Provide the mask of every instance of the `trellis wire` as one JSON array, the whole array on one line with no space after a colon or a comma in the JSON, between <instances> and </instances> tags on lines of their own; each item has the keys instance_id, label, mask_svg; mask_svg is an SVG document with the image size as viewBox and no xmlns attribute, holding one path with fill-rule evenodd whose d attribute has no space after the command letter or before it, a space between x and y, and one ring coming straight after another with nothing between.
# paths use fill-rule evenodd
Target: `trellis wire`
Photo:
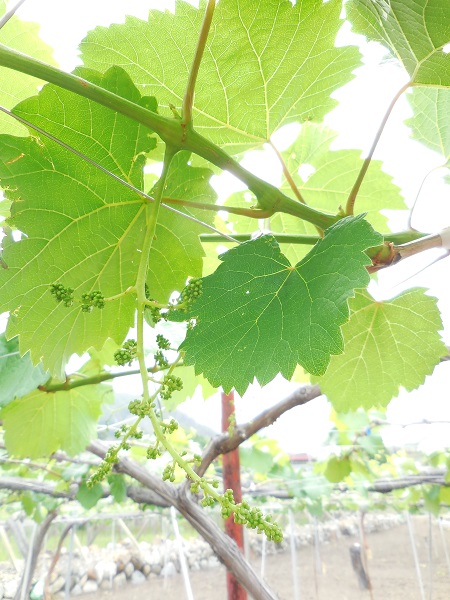
<instances>
[{"instance_id":1,"label":"trellis wire","mask_svg":"<svg viewBox=\"0 0 450 600\"><path fill-rule=\"evenodd\" d=\"M296 551L295 528L295 521L293 511L289 509L289 521L290 537L291 559L292 570L293 588L293 600L301 600L299 581L297 569L297 555Z\"/></svg>"},{"instance_id":2,"label":"trellis wire","mask_svg":"<svg viewBox=\"0 0 450 600\"><path fill-rule=\"evenodd\" d=\"M422 577L416 547L414 534L413 527L410 515L408 511L405 511L406 518L411 544L414 561L416 572L418 582L420 591L421 599L425 600L425 595Z\"/></svg>"},{"instance_id":3,"label":"trellis wire","mask_svg":"<svg viewBox=\"0 0 450 600\"><path fill-rule=\"evenodd\" d=\"M183 547L180 533L176 516L175 508L172 505L170 508L170 512L173 530L175 535L175 539L177 544L181 570L182 575L185 588L186 596L186 600L194 600L194 598L191 586L186 559Z\"/></svg>"}]
</instances>

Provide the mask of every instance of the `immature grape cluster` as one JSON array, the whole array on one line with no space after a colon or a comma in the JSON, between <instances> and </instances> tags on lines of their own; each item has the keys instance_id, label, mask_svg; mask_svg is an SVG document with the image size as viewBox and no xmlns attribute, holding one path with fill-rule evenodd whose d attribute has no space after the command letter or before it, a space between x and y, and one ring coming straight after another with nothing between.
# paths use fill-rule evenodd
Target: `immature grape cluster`
<instances>
[{"instance_id":1,"label":"immature grape cluster","mask_svg":"<svg viewBox=\"0 0 450 600\"><path fill-rule=\"evenodd\" d=\"M160 391L160 395L162 399L166 400L170 399L174 391L180 391L183 387L183 381L179 377L169 374L164 377Z\"/></svg>"},{"instance_id":2,"label":"immature grape cluster","mask_svg":"<svg viewBox=\"0 0 450 600\"><path fill-rule=\"evenodd\" d=\"M59 302L63 302L64 306L69 307L73 306L74 300L74 289L68 287L66 288L63 284L59 283L55 283L50 285L50 292L55 298Z\"/></svg>"},{"instance_id":3,"label":"immature grape cluster","mask_svg":"<svg viewBox=\"0 0 450 600\"><path fill-rule=\"evenodd\" d=\"M132 362L136 357L137 348L137 344L136 340L130 339L125 342L122 347L114 353L114 358L116 362L119 366L124 366L127 364L130 366Z\"/></svg>"},{"instance_id":4,"label":"immature grape cluster","mask_svg":"<svg viewBox=\"0 0 450 600\"><path fill-rule=\"evenodd\" d=\"M104 308L106 304L104 295L99 290L93 290L95 291L81 294L81 308L83 312L91 312L94 307L101 309ZM50 292L58 302L63 302L64 306L71 307L74 303L74 288L66 287L60 283L55 283L50 285Z\"/></svg>"},{"instance_id":5,"label":"immature grape cluster","mask_svg":"<svg viewBox=\"0 0 450 600\"><path fill-rule=\"evenodd\" d=\"M99 291L94 291L87 293L83 293L81 297L81 307L83 312L91 312L94 307L101 309L104 308L106 303L104 295Z\"/></svg>"},{"instance_id":6,"label":"immature grape cluster","mask_svg":"<svg viewBox=\"0 0 450 600\"><path fill-rule=\"evenodd\" d=\"M244 525L248 528L256 529L258 533L264 533L269 541L281 542L283 537L282 532L278 524L272 522L270 515L264 515L258 507L251 507L246 501L236 504L234 500L233 491L229 488L220 499L222 519L226 519L233 514L234 521L239 524Z\"/></svg>"},{"instance_id":7,"label":"immature grape cluster","mask_svg":"<svg viewBox=\"0 0 450 600\"><path fill-rule=\"evenodd\" d=\"M144 308L146 313L150 314L151 320L154 325L155 325L165 318L164 314L161 313L161 309L153 306L148 305ZM150 292L149 288L147 284L145 284L145 296L148 301L154 301L154 299L150 297Z\"/></svg>"},{"instance_id":8,"label":"immature grape cluster","mask_svg":"<svg viewBox=\"0 0 450 600\"><path fill-rule=\"evenodd\" d=\"M178 304L182 306L178 309L184 312L188 310L193 302L198 299L201 295L203 290L203 280L200 278L192 278L188 283L181 293L180 298Z\"/></svg>"}]
</instances>

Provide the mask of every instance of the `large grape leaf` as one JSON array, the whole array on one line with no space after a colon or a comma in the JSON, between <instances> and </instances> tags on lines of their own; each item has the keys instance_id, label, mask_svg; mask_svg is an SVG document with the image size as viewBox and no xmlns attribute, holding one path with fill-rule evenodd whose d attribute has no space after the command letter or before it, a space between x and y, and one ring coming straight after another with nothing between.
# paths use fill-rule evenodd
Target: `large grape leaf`
<instances>
[{"instance_id":1,"label":"large grape leaf","mask_svg":"<svg viewBox=\"0 0 450 600\"><path fill-rule=\"evenodd\" d=\"M104 402L109 400L112 390L109 385L102 385L80 387L67 391L52 393L47 393L36 390L24 397L15 400L2 409L0 414L3 421L5 445L9 454L21 457L39 458L47 456L58 450L62 450L73 456L84 450L90 441L96 437L96 428L98 419L101 413L101 407Z\"/></svg>"},{"instance_id":2,"label":"large grape leaf","mask_svg":"<svg viewBox=\"0 0 450 600\"><path fill-rule=\"evenodd\" d=\"M351 73L359 64L359 53L355 47L334 47L335 39L340 26L341 0L303 0L294 6L289 0L261 0L255 3L244 0L221 0L217 5L197 81L195 93L194 121L197 131L226 148L229 153L241 152L262 145L276 129L287 123L311 117L318 121L335 106L336 101L330 98L331 93L351 79ZM130 16L124 24L98 28L91 32L81 44L82 59L85 65L103 71L115 63L126 69L140 90L158 97L161 108L170 114L169 105L181 106L184 92L205 9L206 1L201 1L199 10L185 2L178 0L175 5L175 15L154 10L150 11L148 23Z\"/></svg>"},{"instance_id":3,"label":"large grape leaf","mask_svg":"<svg viewBox=\"0 0 450 600\"><path fill-rule=\"evenodd\" d=\"M52 54L52 49L42 41L39 35L39 26L34 23L23 22L14 15L0 31L0 43L41 60L49 64L55 64ZM0 87L0 105L10 109L22 100L36 93L43 82L33 77L0 66L0 80L5 83ZM6 134L27 135L27 129L12 118L0 113L0 132ZM0 18L6 13L6 0L0 0Z\"/></svg>"},{"instance_id":4,"label":"large grape leaf","mask_svg":"<svg viewBox=\"0 0 450 600\"><path fill-rule=\"evenodd\" d=\"M134 320L134 301L131 294L108 303L102 311L83 313L79 302L68 308L55 302L49 291L49 285L58 282L75 290L75 297L98 288L107 298L119 294L135 283L145 223L144 204L137 195L78 157L45 138L16 138L5 136L0 138L0 173L7 197L14 201L11 224L27 235L18 243L6 242L3 257L9 268L0 272L1 309L13 312L8 327L8 337L19 334L21 351L31 350L33 362L41 361L58 377L62 377L64 365L73 352L80 354L90 347L101 348L108 336L120 344ZM70 145L87 154L114 174L142 189L145 154L156 146L149 130L101 106L53 86L46 86L39 95L20 104L16 111ZM174 287L183 288L188 276L200 275L203 252L197 237L200 226L188 226L184 218L162 212L154 247L150 259L150 290L153 298L166 301ZM187 163L185 154L175 158L175 166L169 175L168 192L195 199L202 195L203 201L213 201L215 196L208 183L209 173L206 169L192 168ZM119 68L112 68L103 77L91 71L80 71L84 76L103 86L136 102L140 101L140 95L125 72Z\"/></svg>"},{"instance_id":5,"label":"large grape leaf","mask_svg":"<svg viewBox=\"0 0 450 600\"><path fill-rule=\"evenodd\" d=\"M143 203L136 195L97 169L53 142L36 137L20 138L0 136L0 174L7 198L14 200L11 224L27 235L19 243L10 242L5 246L3 257L9 268L0 272L1 311L11 310L7 333L8 337L19 334L21 351L31 350L33 362L42 361L57 377L62 378L64 365L72 353L82 354L90 346L100 348L109 336L120 343L133 323L135 300L129 295L109 303L100 313L82 313L80 303L68 308L56 303L49 290L50 283L59 282L75 289L76 295L99 288L106 297L118 294L134 283L139 259L139 249L145 225ZM16 107L16 112L89 155L113 173L140 187L142 183L142 169L145 159L144 153L154 148L154 141L146 130L130 120L94 103L53 86L45 86L38 96L25 101ZM114 68L103 76L84 72L90 79L117 93L138 102L140 96L123 70Z\"/></svg>"},{"instance_id":6,"label":"large grape leaf","mask_svg":"<svg viewBox=\"0 0 450 600\"><path fill-rule=\"evenodd\" d=\"M345 344L344 354L332 357L327 372L316 380L337 411L352 411L360 407L385 406L398 394L400 385L410 392L424 382L425 376L431 374L442 356L447 355L447 350L438 333L442 326L440 314L436 304L436 299L426 295L424 289L417 288L404 293L391 301L377 302L365 292L359 292L350 300L351 318L342 328Z\"/></svg>"},{"instance_id":7,"label":"large grape leaf","mask_svg":"<svg viewBox=\"0 0 450 600\"><path fill-rule=\"evenodd\" d=\"M16 398L19 398L26 395L44 383L49 379L49 375L41 365L33 366L29 354L22 356L19 355L19 346L17 337L7 341L4 334L0 334L0 407L4 407Z\"/></svg>"},{"instance_id":8,"label":"large grape leaf","mask_svg":"<svg viewBox=\"0 0 450 600\"><path fill-rule=\"evenodd\" d=\"M450 161L450 90L444 89L422 88L414 88L408 96L408 99L414 112L414 116L405 122L411 128L413 137L441 155L445 163Z\"/></svg>"},{"instance_id":9,"label":"large grape leaf","mask_svg":"<svg viewBox=\"0 0 450 600\"><path fill-rule=\"evenodd\" d=\"M362 217L345 218L327 230L325 236L302 261L293 267L281 252L275 238L267 235L239 246L221 256L222 263L215 273L203 279L203 292L192 308L191 316L196 318L196 325L189 330L181 348L185 353L185 364L194 365L196 373L202 373L214 387L222 386L228 392L233 387L242 394L255 377L263 386L280 373L289 380L298 363L311 373L324 374L331 355L342 352L343 344L340 327L348 318L347 300L353 293L353 289L367 286L369 277L365 267L369 262L364 250L380 243L381 238Z\"/></svg>"},{"instance_id":10,"label":"large grape leaf","mask_svg":"<svg viewBox=\"0 0 450 600\"><path fill-rule=\"evenodd\" d=\"M346 5L347 15L357 33L362 33L370 39L378 41L389 48L393 55L401 61L410 76L413 83L421 85L450 86L450 55L444 48L450 41L450 13L448 0L349 0Z\"/></svg>"}]
</instances>

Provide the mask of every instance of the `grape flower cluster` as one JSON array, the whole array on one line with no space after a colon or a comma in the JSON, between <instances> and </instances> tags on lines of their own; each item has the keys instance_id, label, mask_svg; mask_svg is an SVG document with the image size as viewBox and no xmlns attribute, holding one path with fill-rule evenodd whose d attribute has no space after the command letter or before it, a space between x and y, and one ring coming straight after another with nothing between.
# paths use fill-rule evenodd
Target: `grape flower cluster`
<instances>
[{"instance_id":1,"label":"grape flower cluster","mask_svg":"<svg viewBox=\"0 0 450 600\"><path fill-rule=\"evenodd\" d=\"M65 307L71 307L74 302L74 289L69 287L65 287L62 283L54 283L50 285L50 292L55 298L59 302L63 302Z\"/></svg>"},{"instance_id":2,"label":"grape flower cluster","mask_svg":"<svg viewBox=\"0 0 450 600\"><path fill-rule=\"evenodd\" d=\"M188 283L181 293L177 305L174 307L182 312L187 312L190 308L193 302L199 298L202 294L203 290L203 280L200 278L192 278Z\"/></svg>"},{"instance_id":3,"label":"grape flower cluster","mask_svg":"<svg viewBox=\"0 0 450 600\"><path fill-rule=\"evenodd\" d=\"M124 366L127 364L130 366L136 357L137 349L137 343L135 339L130 339L125 342L121 348L117 350L114 354L114 359L119 366Z\"/></svg>"},{"instance_id":4,"label":"grape flower cluster","mask_svg":"<svg viewBox=\"0 0 450 600\"><path fill-rule=\"evenodd\" d=\"M171 397L174 391L180 391L183 387L183 383L180 377L169 374L163 378L162 383L160 390L160 395L163 400L169 400Z\"/></svg>"},{"instance_id":5,"label":"grape flower cluster","mask_svg":"<svg viewBox=\"0 0 450 600\"><path fill-rule=\"evenodd\" d=\"M94 307L101 309L104 308L106 303L104 295L99 291L94 291L87 293L83 293L81 297L81 307L83 312L91 312Z\"/></svg>"},{"instance_id":6,"label":"grape flower cluster","mask_svg":"<svg viewBox=\"0 0 450 600\"><path fill-rule=\"evenodd\" d=\"M101 309L104 308L106 303L104 295L99 290L95 290L91 292L83 293L80 300L82 312L91 312L94 307ZM67 307L71 307L74 303L74 288L66 287L60 283L54 283L50 285L50 292L58 302L62 302Z\"/></svg>"}]
</instances>

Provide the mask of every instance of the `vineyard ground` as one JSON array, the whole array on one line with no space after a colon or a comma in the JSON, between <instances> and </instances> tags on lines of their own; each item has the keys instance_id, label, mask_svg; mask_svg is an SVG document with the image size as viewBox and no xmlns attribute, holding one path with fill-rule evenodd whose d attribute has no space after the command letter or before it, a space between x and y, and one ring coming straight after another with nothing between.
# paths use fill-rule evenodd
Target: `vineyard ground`
<instances>
[{"instance_id":1,"label":"vineyard ground","mask_svg":"<svg viewBox=\"0 0 450 600\"><path fill-rule=\"evenodd\" d=\"M369 592L359 589L357 579L350 562L349 548L356 538L345 536L320 546L321 571L315 576L316 567L314 545L297 549L297 572L301 600L371 600ZM370 554L369 569L373 587L373 600L422 600L414 564L413 553L407 526L403 524L386 531L375 532L367 535ZM432 560L431 581L432 589L430 595L429 544L429 517L415 517L413 521L416 547L421 570L425 598L435 600L448 600L450 596L450 574L445 552L450 553L450 529L444 529L445 549L437 522L433 518L432 533ZM126 591L101 592L91 596L82 596L87 600L95 596L97 600L140 600L144 598L179 600L185 598L184 584L180 574L165 581L155 579L139 586L127 586ZM291 556L289 550L283 553L266 556L266 580L281 600L292 600L294 596ZM211 570L190 573L191 586L195 600L226 600L225 570L222 566ZM261 558L257 556L250 556L254 569L260 570Z\"/></svg>"}]
</instances>

